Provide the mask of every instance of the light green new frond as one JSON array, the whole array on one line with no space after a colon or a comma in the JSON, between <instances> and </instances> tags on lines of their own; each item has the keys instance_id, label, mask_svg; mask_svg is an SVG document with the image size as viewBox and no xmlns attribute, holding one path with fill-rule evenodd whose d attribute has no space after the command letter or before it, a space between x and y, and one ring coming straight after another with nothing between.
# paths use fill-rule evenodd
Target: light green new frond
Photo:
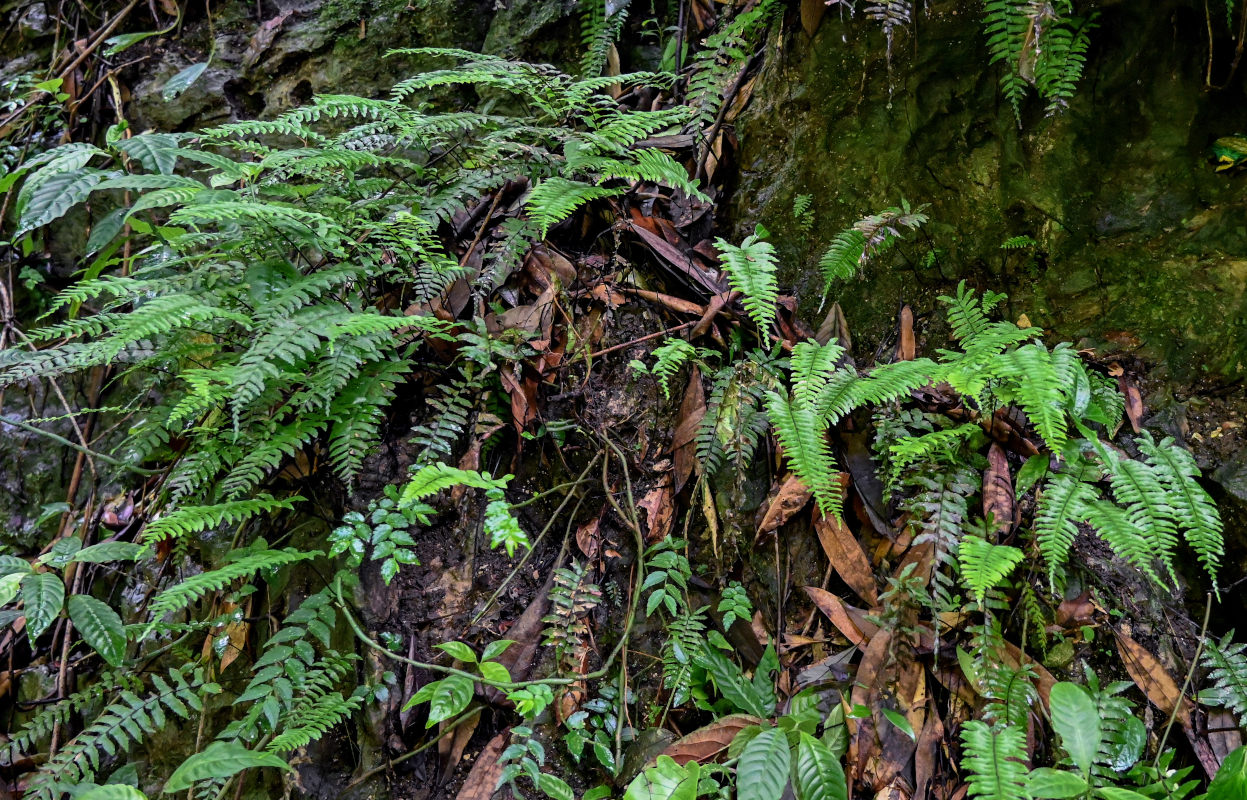
<instances>
[{"instance_id":1,"label":"light green new frond","mask_svg":"<svg viewBox=\"0 0 1247 800\"><path fill-rule=\"evenodd\" d=\"M689 360L699 355L699 349L686 340L673 337L655 349L652 353L655 359L655 364L647 370L657 379L665 397L670 397L670 380Z\"/></svg>"},{"instance_id":2,"label":"light green new frond","mask_svg":"<svg viewBox=\"0 0 1247 800\"><path fill-rule=\"evenodd\" d=\"M1247 643L1233 643L1234 630L1230 630L1220 641L1206 640L1203 666L1210 671L1209 678L1213 686L1201 693L1201 701L1212 702L1228 709L1236 715L1240 725L1247 725L1247 653Z\"/></svg>"},{"instance_id":3,"label":"light green new frond","mask_svg":"<svg viewBox=\"0 0 1247 800\"><path fill-rule=\"evenodd\" d=\"M1191 454L1168 436L1157 444L1148 431L1143 431L1136 442L1156 477L1166 488L1168 502L1187 541L1215 584L1220 560L1224 552L1223 524L1217 509L1211 498L1197 481L1200 471Z\"/></svg>"},{"instance_id":4,"label":"light green new frond","mask_svg":"<svg viewBox=\"0 0 1247 800\"><path fill-rule=\"evenodd\" d=\"M839 479L839 472L826 437L827 425L812 405L795 399L791 402L786 398L773 392L768 395L767 412L793 470L814 496L821 511L825 514L839 518L843 502L843 491Z\"/></svg>"},{"instance_id":5,"label":"light green new frond","mask_svg":"<svg viewBox=\"0 0 1247 800\"><path fill-rule=\"evenodd\" d=\"M965 423L954 427L935 431L919 436L913 436L900 439L891 446L888 453L889 470L888 483L893 484L898 480L902 471L908 466L917 462L932 459L948 462L957 460L948 458L947 454L955 452L966 441L971 437L981 433L981 428L975 423Z\"/></svg>"},{"instance_id":6,"label":"light green new frond","mask_svg":"<svg viewBox=\"0 0 1247 800\"><path fill-rule=\"evenodd\" d=\"M857 404L879 405L907 398L913 390L926 386L940 373L940 366L926 357L907 361L901 361L875 367L866 378L862 380L855 390Z\"/></svg>"},{"instance_id":7,"label":"light green new frond","mask_svg":"<svg viewBox=\"0 0 1247 800\"><path fill-rule=\"evenodd\" d=\"M526 199L526 204L530 218L537 227L542 238L547 235L550 227L567 218L579 208L592 200L619 195L623 190L606 188L558 177L549 177L535 186Z\"/></svg>"},{"instance_id":8,"label":"light green new frond","mask_svg":"<svg viewBox=\"0 0 1247 800\"><path fill-rule=\"evenodd\" d=\"M253 498L222 503L209 506L181 506L168 514L148 523L143 532L143 543L151 543L213 529L224 524L236 525L254 516L278 510L291 510L294 504L303 500L300 496L278 499L265 494Z\"/></svg>"},{"instance_id":9,"label":"light green new frond","mask_svg":"<svg viewBox=\"0 0 1247 800\"><path fill-rule=\"evenodd\" d=\"M998 360L998 372L1017 381L1015 401L1021 406L1050 450L1058 453L1066 441L1068 425L1065 392L1067 387L1053 362L1051 353L1040 344L1030 344L1018 348L1012 352L1001 355Z\"/></svg>"},{"instance_id":10,"label":"light green new frond","mask_svg":"<svg viewBox=\"0 0 1247 800\"><path fill-rule=\"evenodd\" d=\"M958 283L956 297L942 296L938 299L948 306L948 318L955 338L962 341L984 332L990 323L987 315L1005 296L988 292L981 300L975 291L967 286L964 280Z\"/></svg>"},{"instance_id":11,"label":"light green new frond","mask_svg":"<svg viewBox=\"0 0 1247 800\"><path fill-rule=\"evenodd\" d=\"M193 576L157 595L153 600L149 608L152 619L158 621L168 613L185 608L210 592L217 591L242 578L247 578L261 570L270 570L323 555L320 551L310 551L288 548L283 550L261 550L245 555L217 569Z\"/></svg>"},{"instance_id":12,"label":"light green new frond","mask_svg":"<svg viewBox=\"0 0 1247 800\"><path fill-rule=\"evenodd\" d=\"M817 265L824 279L823 296L827 294L835 281L846 281L856 276L864 258L866 243L865 235L853 227L838 234L821 257Z\"/></svg>"},{"instance_id":13,"label":"light green new frond","mask_svg":"<svg viewBox=\"0 0 1247 800\"><path fill-rule=\"evenodd\" d=\"M1078 523L1082 518L1087 505L1097 500L1098 495L1092 486L1068 475L1058 474L1046 483L1039 498L1035 521L1035 531L1041 554L1047 563L1050 586L1055 590L1055 573L1068 561L1070 549L1078 532Z\"/></svg>"},{"instance_id":14,"label":"light green new frond","mask_svg":"<svg viewBox=\"0 0 1247 800\"><path fill-rule=\"evenodd\" d=\"M1028 800L1025 785L1027 770L1025 766L1026 752L1026 735L1024 730L1010 725L993 727L979 720L972 720L962 726L961 736L963 745L962 768L967 772L968 796L990 800Z\"/></svg>"},{"instance_id":15,"label":"light green new frond","mask_svg":"<svg viewBox=\"0 0 1247 800\"><path fill-rule=\"evenodd\" d=\"M826 388L830 379L837 369L837 364L844 354L844 348L834 339L823 346L812 340L797 343L793 348L790 360L794 398L804 402L815 403Z\"/></svg>"},{"instance_id":16,"label":"light green new frond","mask_svg":"<svg viewBox=\"0 0 1247 800\"><path fill-rule=\"evenodd\" d=\"M581 16L581 39L584 50L581 62L581 76L586 77L596 77L602 74L609 49L618 37L627 16L627 8L619 8L611 15L607 17L607 0L580 0L583 10Z\"/></svg>"},{"instance_id":17,"label":"light green new frond","mask_svg":"<svg viewBox=\"0 0 1247 800\"><path fill-rule=\"evenodd\" d=\"M350 717L362 704L362 698L355 696L345 698L338 692L314 695L309 701L297 704L289 717L290 725L285 726L280 734L273 738L265 748L269 753L283 753L303 747L323 736L328 730Z\"/></svg>"},{"instance_id":18,"label":"light green new frond","mask_svg":"<svg viewBox=\"0 0 1247 800\"><path fill-rule=\"evenodd\" d=\"M438 463L422 467L414 474L402 491L400 505L407 505L424 499L453 486L460 485L488 490L493 489L504 489L512 476L508 475L495 479L487 473L460 469Z\"/></svg>"},{"instance_id":19,"label":"light green new frond","mask_svg":"<svg viewBox=\"0 0 1247 800\"><path fill-rule=\"evenodd\" d=\"M960 577L976 602L983 603L989 590L997 587L1004 578L1008 576L1024 557L1023 551L1015 547L990 543L981 537L970 535L961 540L957 555L960 568Z\"/></svg>"},{"instance_id":20,"label":"light green new frond","mask_svg":"<svg viewBox=\"0 0 1247 800\"><path fill-rule=\"evenodd\" d=\"M747 237L738 248L721 238L716 238L716 246L723 260L723 268L733 289L741 292L743 304L753 320L764 331L768 329L775 317L778 292L776 273L777 264L773 245L754 234Z\"/></svg>"},{"instance_id":21,"label":"light green new frond","mask_svg":"<svg viewBox=\"0 0 1247 800\"><path fill-rule=\"evenodd\" d=\"M655 183L678 189L690 196L708 201L707 197L700 191L697 181L689 179L685 167L674 160L671 156L660 150L654 149L640 149L631 152L630 162L610 161L601 163L597 169L604 178L618 178Z\"/></svg>"}]
</instances>

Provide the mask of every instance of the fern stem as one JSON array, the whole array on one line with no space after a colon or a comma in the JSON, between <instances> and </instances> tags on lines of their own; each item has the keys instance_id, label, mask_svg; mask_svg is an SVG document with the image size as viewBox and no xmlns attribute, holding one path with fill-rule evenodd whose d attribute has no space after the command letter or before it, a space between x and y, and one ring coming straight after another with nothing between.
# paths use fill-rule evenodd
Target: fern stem
<instances>
[{"instance_id":1,"label":"fern stem","mask_svg":"<svg viewBox=\"0 0 1247 800\"><path fill-rule=\"evenodd\" d=\"M1160 758L1164 751L1168 736L1180 710L1193 676L1194 671L1198 664L1205 644L1210 618L1213 595L1210 591L1206 596L1206 605L1197 646L1173 709L1169 716L1162 736L1159 743L1153 763L1153 769L1158 769Z\"/></svg>"},{"instance_id":2,"label":"fern stem","mask_svg":"<svg viewBox=\"0 0 1247 800\"><path fill-rule=\"evenodd\" d=\"M492 606L531 557L561 514L563 510L574 495L574 491L569 491L524 555L489 599L484 606L472 619L470 625L475 625ZM511 506L512 510L528 504L560 488L567 487L575 488L582 484L590 471L596 464L602 454L598 452L574 482L563 484L551 490L535 495L523 503Z\"/></svg>"}]
</instances>

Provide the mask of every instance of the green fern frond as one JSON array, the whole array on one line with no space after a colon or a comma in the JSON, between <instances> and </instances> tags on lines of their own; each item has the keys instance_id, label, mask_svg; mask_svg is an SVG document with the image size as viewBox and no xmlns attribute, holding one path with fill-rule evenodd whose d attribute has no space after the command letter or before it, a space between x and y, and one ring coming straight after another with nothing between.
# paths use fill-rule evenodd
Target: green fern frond
<instances>
[{"instance_id":1,"label":"green fern frond","mask_svg":"<svg viewBox=\"0 0 1247 800\"><path fill-rule=\"evenodd\" d=\"M962 767L967 773L968 796L990 800L1026 800L1026 731L1011 725L993 727L979 720L971 720L962 726L961 737L963 746Z\"/></svg>"},{"instance_id":2,"label":"green fern frond","mask_svg":"<svg viewBox=\"0 0 1247 800\"><path fill-rule=\"evenodd\" d=\"M791 401L778 393L768 393L767 406L768 415L793 470L814 496L821 512L829 516L840 518L843 501L843 490L839 479L839 472L826 437L827 431L826 424L813 405L795 398Z\"/></svg>"},{"instance_id":3,"label":"green fern frond","mask_svg":"<svg viewBox=\"0 0 1247 800\"><path fill-rule=\"evenodd\" d=\"M1220 641L1206 640L1203 665L1208 671L1212 687L1201 694L1201 699L1207 702L1215 700L1216 704L1228 709L1236 715L1240 725L1247 726L1247 653L1247 644L1233 642L1234 631L1230 630Z\"/></svg>"},{"instance_id":4,"label":"green fern frond","mask_svg":"<svg viewBox=\"0 0 1247 800\"><path fill-rule=\"evenodd\" d=\"M246 554L216 569L193 576L155 596L149 608L152 618L158 620L171 612L185 608L209 593L218 591L239 579L249 577L258 571L273 569L324 555L319 550L303 551L293 548L281 550L260 550Z\"/></svg>"},{"instance_id":5,"label":"green fern frond","mask_svg":"<svg viewBox=\"0 0 1247 800\"><path fill-rule=\"evenodd\" d=\"M957 554L961 579L977 603L983 603L988 590L996 588L1013 570L1022 561L1024 554L1020 549L1005 545L995 544L977 536L966 536L960 543Z\"/></svg>"},{"instance_id":6,"label":"green fern frond","mask_svg":"<svg viewBox=\"0 0 1247 800\"><path fill-rule=\"evenodd\" d=\"M304 501L300 495L279 499L266 495L261 495L251 499L232 501L209 506L182 506L157 519L151 521L144 527L143 542L152 543L205 531L227 524L235 525L255 516L279 510L291 510L296 502Z\"/></svg>"},{"instance_id":7,"label":"green fern frond","mask_svg":"<svg viewBox=\"0 0 1247 800\"><path fill-rule=\"evenodd\" d=\"M1050 588L1056 592L1056 571L1064 566L1068 560L1070 549L1078 533L1078 522L1084 517L1086 508L1099 498L1092 486L1069 475L1058 474L1046 483L1040 495L1035 520L1035 532L1041 555L1047 563Z\"/></svg>"},{"instance_id":8,"label":"green fern frond","mask_svg":"<svg viewBox=\"0 0 1247 800\"><path fill-rule=\"evenodd\" d=\"M1212 499L1197 481L1201 473L1191 454L1176 443L1173 438L1167 437L1157 444L1148 431L1143 431L1135 442L1145 456L1155 478L1162 483L1166 491L1167 504L1171 507L1187 542L1192 548L1215 585L1221 557L1224 553L1223 523Z\"/></svg>"},{"instance_id":9,"label":"green fern frond","mask_svg":"<svg viewBox=\"0 0 1247 800\"><path fill-rule=\"evenodd\" d=\"M530 218L537 227L542 238L547 235L550 227L566 219L582 206L593 200L620 194L621 190L601 187L559 177L550 177L535 186L528 196L526 202Z\"/></svg>"},{"instance_id":10,"label":"green fern frond","mask_svg":"<svg viewBox=\"0 0 1247 800\"><path fill-rule=\"evenodd\" d=\"M764 331L768 329L775 317L778 292L776 273L777 267L774 246L754 233L747 237L740 246L733 245L721 238L716 238L715 244L723 260L723 268L733 289L741 292L743 304L753 320Z\"/></svg>"}]
</instances>

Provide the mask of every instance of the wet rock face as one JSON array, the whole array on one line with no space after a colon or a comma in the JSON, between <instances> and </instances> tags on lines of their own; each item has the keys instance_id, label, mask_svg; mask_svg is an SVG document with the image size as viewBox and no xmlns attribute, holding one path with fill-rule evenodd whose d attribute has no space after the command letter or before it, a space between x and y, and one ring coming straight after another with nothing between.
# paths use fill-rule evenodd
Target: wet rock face
<instances>
[{"instance_id":1,"label":"wet rock face","mask_svg":"<svg viewBox=\"0 0 1247 800\"><path fill-rule=\"evenodd\" d=\"M928 203L931 223L889 259L868 268L864 280L834 289L854 327L871 345L892 323L896 302L904 301L927 313L958 278L1011 294L1008 313L1101 349L1134 348L1147 359L1166 362L1174 377L1187 380L1208 372L1234 378L1247 372L1247 327L1240 325L1247 300L1247 227L1243 221L1247 176L1212 172L1206 149L1216 137L1247 129L1243 74L1220 92L1204 88L1207 51L1202 10L1181 0L1163 0L1146 6L1106 3L1094 34L1086 74L1068 111L1047 118L1037 97L1025 104L1021 130L998 89L999 67L990 67L976 3L935 2L895 44L889 69L883 33L870 20L841 20L830 10L812 39L790 21L781 47L771 49L748 108L736 126L743 154L732 210L741 236L759 222L770 228L811 317L822 289L815 264L832 236L861 216L901 202ZM803 234L791 212L796 195L813 194L814 228ZM1039 245L1023 251L1001 250L1003 240L1029 234ZM936 263L924 266L923 257L932 247L940 251ZM1227 65L1217 61L1213 71L1224 77Z\"/></svg>"}]
</instances>

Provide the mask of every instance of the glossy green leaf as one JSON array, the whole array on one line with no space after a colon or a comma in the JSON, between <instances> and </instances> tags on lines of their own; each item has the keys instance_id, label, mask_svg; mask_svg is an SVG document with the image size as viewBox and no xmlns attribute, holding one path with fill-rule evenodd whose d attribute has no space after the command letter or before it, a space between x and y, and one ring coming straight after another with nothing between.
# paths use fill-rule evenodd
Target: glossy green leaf
<instances>
[{"instance_id":1,"label":"glossy green leaf","mask_svg":"<svg viewBox=\"0 0 1247 800\"><path fill-rule=\"evenodd\" d=\"M86 199L96 184L102 180L105 174L95 169L82 168L51 175L37 182L31 181L24 185L19 196L20 217L15 237L39 228L65 215L72 207Z\"/></svg>"},{"instance_id":2,"label":"glossy green leaf","mask_svg":"<svg viewBox=\"0 0 1247 800\"><path fill-rule=\"evenodd\" d=\"M467 645L461 642L455 641L437 644L435 647L445 652L454 658L465 663L473 664L477 662L477 657L473 650Z\"/></svg>"},{"instance_id":3,"label":"glossy green leaf","mask_svg":"<svg viewBox=\"0 0 1247 800\"><path fill-rule=\"evenodd\" d=\"M122 207L112 210L102 218L96 221L92 227L86 246L86 254L91 255L97 253L109 244L123 228L127 209Z\"/></svg>"},{"instance_id":4,"label":"glossy green leaf","mask_svg":"<svg viewBox=\"0 0 1247 800\"><path fill-rule=\"evenodd\" d=\"M514 640L504 639L490 642L484 649L481 655L481 661L489 661L500 657L511 645L515 643Z\"/></svg>"},{"instance_id":5,"label":"glossy green leaf","mask_svg":"<svg viewBox=\"0 0 1247 800\"><path fill-rule=\"evenodd\" d=\"M21 581L21 595L26 621L26 630L32 643L43 634L61 612L65 598L65 586L60 577L52 572L27 574Z\"/></svg>"},{"instance_id":6,"label":"glossy green leaf","mask_svg":"<svg viewBox=\"0 0 1247 800\"><path fill-rule=\"evenodd\" d=\"M474 681L464 676L452 675L426 685L419 690L404 707L404 711L427 700L429 704L429 713L427 727L432 727L438 723L459 713L469 704L474 692Z\"/></svg>"},{"instance_id":7,"label":"glossy green leaf","mask_svg":"<svg viewBox=\"0 0 1247 800\"><path fill-rule=\"evenodd\" d=\"M689 761L685 766L681 766L668 756L659 755L654 766L646 769L629 784L624 795L624 800L696 800L700 768L696 761Z\"/></svg>"},{"instance_id":8,"label":"glossy green leaf","mask_svg":"<svg viewBox=\"0 0 1247 800\"><path fill-rule=\"evenodd\" d=\"M178 767L170 777L163 788L165 794L184 791L197 782L212 779L228 778L243 770L258 767L272 767L289 770L289 765L282 759L274 754L254 751L235 741L220 741L209 744L202 752L192 755Z\"/></svg>"},{"instance_id":9,"label":"glossy green leaf","mask_svg":"<svg viewBox=\"0 0 1247 800\"><path fill-rule=\"evenodd\" d=\"M781 800L788 782L791 765L791 754L786 734L777 728L770 728L763 731L753 738L745 748L737 765L737 800Z\"/></svg>"},{"instance_id":10,"label":"glossy green leaf","mask_svg":"<svg viewBox=\"0 0 1247 800\"><path fill-rule=\"evenodd\" d=\"M116 148L139 162L146 170L166 175L172 174L177 162L179 135L168 133L148 133L117 141Z\"/></svg>"},{"instance_id":11,"label":"glossy green leaf","mask_svg":"<svg viewBox=\"0 0 1247 800\"><path fill-rule=\"evenodd\" d=\"M1222 763L1209 787L1205 800L1240 800L1247 796L1247 747L1240 746L1229 754Z\"/></svg>"},{"instance_id":12,"label":"glossy green leaf","mask_svg":"<svg viewBox=\"0 0 1247 800\"><path fill-rule=\"evenodd\" d=\"M846 778L839 760L826 745L814 737L802 732L796 751L796 760L793 766L793 782L798 800L848 800L848 794Z\"/></svg>"},{"instance_id":13,"label":"glossy green leaf","mask_svg":"<svg viewBox=\"0 0 1247 800\"><path fill-rule=\"evenodd\" d=\"M568 784L560 778L552 774L542 772L539 776L538 787L544 794L554 800L575 800L574 792Z\"/></svg>"},{"instance_id":14,"label":"glossy green leaf","mask_svg":"<svg viewBox=\"0 0 1247 800\"><path fill-rule=\"evenodd\" d=\"M916 742L916 736L912 727L906 717L895 710L884 708L882 711L887 720L912 740Z\"/></svg>"},{"instance_id":15,"label":"glossy green leaf","mask_svg":"<svg viewBox=\"0 0 1247 800\"><path fill-rule=\"evenodd\" d=\"M1052 800L1063 800L1085 794L1088 788L1087 781L1081 776L1071 772L1044 767L1030 771L1027 780L1027 790L1033 798Z\"/></svg>"},{"instance_id":16,"label":"glossy green leaf","mask_svg":"<svg viewBox=\"0 0 1247 800\"><path fill-rule=\"evenodd\" d=\"M501 664L495 661L487 661L480 664L479 669L482 676L485 680L497 683L511 683L511 677L507 669Z\"/></svg>"},{"instance_id":17,"label":"glossy green leaf","mask_svg":"<svg viewBox=\"0 0 1247 800\"><path fill-rule=\"evenodd\" d=\"M26 573L20 572L12 572L0 577L0 605L4 605L13 601L17 595L23 578Z\"/></svg>"},{"instance_id":18,"label":"glossy green leaf","mask_svg":"<svg viewBox=\"0 0 1247 800\"><path fill-rule=\"evenodd\" d=\"M120 784L110 784L93 788L82 794L77 796L76 800L147 800L147 796L134 787Z\"/></svg>"},{"instance_id":19,"label":"glossy green leaf","mask_svg":"<svg viewBox=\"0 0 1247 800\"><path fill-rule=\"evenodd\" d=\"M1094 701L1083 687L1069 682L1061 682L1054 685L1049 695L1049 705L1053 728L1061 738L1062 745L1072 761L1084 775L1088 774L1099 748L1102 735L1101 720Z\"/></svg>"},{"instance_id":20,"label":"glossy green leaf","mask_svg":"<svg viewBox=\"0 0 1247 800\"><path fill-rule=\"evenodd\" d=\"M744 675L740 668L725 656L712 648L704 648L697 660L710 674L720 694L739 711L761 717L769 717L768 707L764 697L760 696L755 688Z\"/></svg>"},{"instance_id":21,"label":"glossy green leaf","mask_svg":"<svg viewBox=\"0 0 1247 800\"><path fill-rule=\"evenodd\" d=\"M1133 790L1117 787L1101 787L1095 790L1095 796L1107 800L1150 800L1147 796ZM1235 799L1240 800L1241 796Z\"/></svg>"},{"instance_id":22,"label":"glossy green leaf","mask_svg":"<svg viewBox=\"0 0 1247 800\"><path fill-rule=\"evenodd\" d=\"M77 594L71 596L67 603L68 612L71 620L86 642L113 667L120 666L125 657L126 641L122 620L115 611L102 601L88 595Z\"/></svg>"}]
</instances>

